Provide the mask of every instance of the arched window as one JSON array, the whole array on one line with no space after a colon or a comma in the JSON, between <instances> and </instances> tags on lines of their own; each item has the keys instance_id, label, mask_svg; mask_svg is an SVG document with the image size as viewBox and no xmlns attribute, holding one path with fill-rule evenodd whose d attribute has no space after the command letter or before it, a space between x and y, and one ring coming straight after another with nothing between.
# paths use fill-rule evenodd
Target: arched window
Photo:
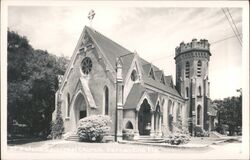
<instances>
[{"instance_id":1,"label":"arched window","mask_svg":"<svg viewBox=\"0 0 250 160\"><path fill-rule=\"evenodd\" d=\"M197 64L197 76L200 77L201 77L201 72L202 62L199 60Z\"/></svg>"},{"instance_id":2,"label":"arched window","mask_svg":"<svg viewBox=\"0 0 250 160\"><path fill-rule=\"evenodd\" d=\"M85 57L82 61L81 63L81 67L82 71L85 75L87 75L91 72L92 68L92 62L90 58L89 57Z\"/></svg>"},{"instance_id":3,"label":"arched window","mask_svg":"<svg viewBox=\"0 0 250 160\"><path fill-rule=\"evenodd\" d=\"M188 99L189 95L189 89L190 88L186 87L186 96Z\"/></svg>"},{"instance_id":4,"label":"arched window","mask_svg":"<svg viewBox=\"0 0 250 160\"><path fill-rule=\"evenodd\" d=\"M201 113L201 107L202 106L198 105L197 110L197 125L201 125L201 116L202 118Z\"/></svg>"},{"instance_id":5,"label":"arched window","mask_svg":"<svg viewBox=\"0 0 250 160\"><path fill-rule=\"evenodd\" d=\"M132 81L136 81L138 77L137 74L136 70L133 70L131 74L131 79Z\"/></svg>"},{"instance_id":6,"label":"arched window","mask_svg":"<svg viewBox=\"0 0 250 160\"><path fill-rule=\"evenodd\" d=\"M71 116L70 115L70 94L68 92L67 97L67 117Z\"/></svg>"},{"instance_id":7,"label":"arched window","mask_svg":"<svg viewBox=\"0 0 250 160\"><path fill-rule=\"evenodd\" d=\"M107 86L105 86L104 89L104 107L105 115L108 115L109 107L109 90Z\"/></svg>"},{"instance_id":8,"label":"arched window","mask_svg":"<svg viewBox=\"0 0 250 160\"><path fill-rule=\"evenodd\" d=\"M128 129L133 129L133 126L131 122L129 120L126 124L125 128Z\"/></svg>"},{"instance_id":9,"label":"arched window","mask_svg":"<svg viewBox=\"0 0 250 160\"><path fill-rule=\"evenodd\" d=\"M185 70L185 74L186 78L189 78L190 76L190 63L188 62L186 62Z\"/></svg>"},{"instance_id":10,"label":"arched window","mask_svg":"<svg viewBox=\"0 0 250 160\"><path fill-rule=\"evenodd\" d=\"M199 96L202 96L201 87L200 85L198 88L199 92Z\"/></svg>"}]
</instances>

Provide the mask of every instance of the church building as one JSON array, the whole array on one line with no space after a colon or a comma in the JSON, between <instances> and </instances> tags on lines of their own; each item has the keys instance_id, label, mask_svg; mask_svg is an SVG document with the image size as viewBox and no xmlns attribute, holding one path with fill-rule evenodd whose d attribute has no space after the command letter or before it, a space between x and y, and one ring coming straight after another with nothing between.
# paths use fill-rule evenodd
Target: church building
<instances>
[{"instance_id":1,"label":"church building","mask_svg":"<svg viewBox=\"0 0 250 160\"><path fill-rule=\"evenodd\" d=\"M183 128L187 128L192 134L194 126L198 126L205 130L209 130L211 116L208 111L208 107L210 103L208 73L209 59L211 55L209 47L210 45L207 40L199 40L193 39L191 43L186 44L183 42L175 49L176 75L176 83L174 84L172 75L165 75L163 71L156 66L139 56L136 52L132 52L123 47L92 28L85 26L74 51L67 69L64 75L59 78L59 88L55 95L56 99L56 106L53 115L53 119L55 119L59 105L61 110L62 116L64 121L65 133L70 132L74 132L77 128L78 121L82 118L92 115L107 115L111 117L112 122L111 131L111 135L119 140L122 138L122 129L131 129L134 131L135 139L141 136L160 137L166 136L174 132L174 123L180 122Z\"/></svg>"}]
</instances>

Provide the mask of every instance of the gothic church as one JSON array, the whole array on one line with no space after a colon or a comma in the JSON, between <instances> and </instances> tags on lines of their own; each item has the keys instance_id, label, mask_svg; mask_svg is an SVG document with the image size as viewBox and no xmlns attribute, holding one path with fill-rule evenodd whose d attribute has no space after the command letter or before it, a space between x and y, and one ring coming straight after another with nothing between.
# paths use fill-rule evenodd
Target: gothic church
<instances>
[{"instance_id":1,"label":"gothic church","mask_svg":"<svg viewBox=\"0 0 250 160\"><path fill-rule=\"evenodd\" d=\"M171 75L165 75L163 71L156 66L152 64L130 51L93 29L85 26L71 58L70 63L64 75L59 79L59 88L56 94L56 107L53 116L55 120L58 104L60 105L66 133L75 131L79 120L87 116L101 114L110 116L112 120L111 135L119 140L122 139L122 129L132 129L135 135L135 139L141 136L162 137L174 132L173 124L178 121L181 121L182 126L189 129L191 134L194 126L199 126L205 130L211 130L214 116L209 111L210 100L209 95L208 67L211 54L209 47L210 45L207 40L199 40L193 39L191 43L186 44L182 42L175 50L176 74L176 86L175 86Z\"/></svg>"}]
</instances>

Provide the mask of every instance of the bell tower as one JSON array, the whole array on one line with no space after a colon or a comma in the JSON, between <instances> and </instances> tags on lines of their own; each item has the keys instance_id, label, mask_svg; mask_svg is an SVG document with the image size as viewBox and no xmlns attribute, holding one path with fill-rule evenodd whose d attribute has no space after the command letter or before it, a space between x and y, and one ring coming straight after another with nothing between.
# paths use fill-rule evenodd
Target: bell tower
<instances>
[{"instance_id":1,"label":"bell tower","mask_svg":"<svg viewBox=\"0 0 250 160\"><path fill-rule=\"evenodd\" d=\"M209 90L208 71L210 56L211 56L210 49L210 45L208 42L208 40L202 39L198 42L197 39L193 39L191 43L183 43L185 42L180 43L180 46L176 47L175 52L176 74L176 87L181 96L186 99L188 110L189 132L193 133L194 126L198 126L205 130L208 130L208 124L209 126L207 111L209 103L210 105Z\"/></svg>"}]
</instances>

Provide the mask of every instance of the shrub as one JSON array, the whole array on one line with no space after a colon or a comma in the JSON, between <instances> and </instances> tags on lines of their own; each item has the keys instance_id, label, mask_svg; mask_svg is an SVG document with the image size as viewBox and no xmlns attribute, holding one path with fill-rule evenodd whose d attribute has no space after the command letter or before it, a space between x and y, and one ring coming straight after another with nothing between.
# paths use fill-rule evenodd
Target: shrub
<instances>
[{"instance_id":1,"label":"shrub","mask_svg":"<svg viewBox=\"0 0 250 160\"><path fill-rule=\"evenodd\" d=\"M57 139L63 138L62 137L62 136L64 132L64 123L61 113L61 107L60 102L58 102L57 113L55 121L52 121L51 124L51 133L49 137L48 135L48 138Z\"/></svg>"},{"instance_id":2,"label":"shrub","mask_svg":"<svg viewBox=\"0 0 250 160\"><path fill-rule=\"evenodd\" d=\"M166 142L171 144L172 145L186 144L187 143L191 140L191 136L190 138L189 134L181 133L175 133L171 135L170 134L169 138Z\"/></svg>"},{"instance_id":3,"label":"shrub","mask_svg":"<svg viewBox=\"0 0 250 160\"><path fill-rule=\"evenodd\" d=\"M134 133L133 129L123 129L122 134L123 132L123 139L126 140L133 140L134 138Z\"/></svg>"},{"instance_id":4,"label":"shrub","mask_svg":"<svg viewBox=\"0 0 250 160\"><path fill-rule=\"evenodd\" d=\"M208 132L204 130L200 127L199 126L195 126L194 129L194 133L196 137L208 137L209 136L209 132Z\"/></svg>"},{"instance_id":5,"label":"shrub","mask_svg":"<svg viewBox=\"0 0 250 160\"><path fill-rule=\"evenodd\" d=\"M110 126L111 121L109 116L99 115L91 115L93 116L86 117L82 119L80 119L79 124L77 129L77 133L80 138L81 141L90 142L101 142L104 136L108 134L110 131Z\"/></svg>"}]
</instances>

